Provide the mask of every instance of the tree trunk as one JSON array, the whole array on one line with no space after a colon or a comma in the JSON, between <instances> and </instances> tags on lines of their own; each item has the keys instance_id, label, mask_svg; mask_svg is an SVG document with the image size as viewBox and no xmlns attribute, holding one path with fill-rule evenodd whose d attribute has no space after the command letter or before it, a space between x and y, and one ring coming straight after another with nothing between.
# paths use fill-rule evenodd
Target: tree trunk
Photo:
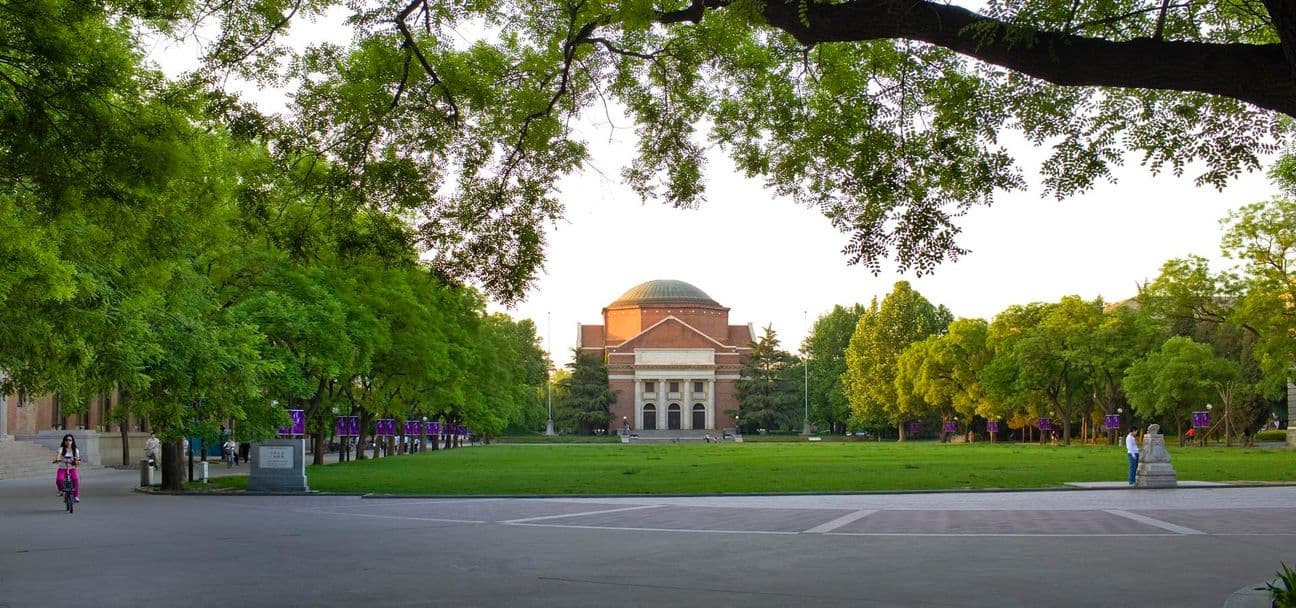
<instances>
[{"instance_id":1,"label":"tree trunk","mask_svg":"<svg viewBox=\"0 0 1296 608\"><path fill-rule=\"evenodd\" d=\"M898 442L902 442L906 441L906 436L905 431L904 424L905 423L901 422L897 424L898 438Z\"/></svg>"},{"instance_id":2,"label":"tree trunk","mask_svg":"<svg viewBox=\"0 0 1296 608\"><path fill-rule=\"evenodd\" d=\"M315 430L315 432L311 435L314 441L313 450L313 464L318 465L324 465L324 456L325 446L324 437L325 433L323 429L321 428Z\"/></svg>"},{"instance_id":3,"label":"tree trunk","mask_svg":"<svg viewBox=\"0 0 1296 608\"><path fill-rule=\"evenodd\" d=\"M364 460L368 458L365 453L366 442L368 437L367 432L368 425L370 421L370 415L362 409L359 414L360 422L359 434L356 441L356 446L355 461Z\"/></svg>"},{"instance_id":4,"label":"tree trunk","mask_svg":"<svg viewBox=\"0 0 1296 608\"><path fill-rule=\"evenodd\" d=\"M172 491L184 490L185 477L183 457L182 439L162 444L161 466L162 474L162 489Z\"/></svg>"},{"instance_id":5,"label":"tree trunk","mask_svg":"<svg viewBox=\"0 0 1296 608\"><path fill-rule=\"evenodd\" d=\"M122 448L121 452L122 458L122 467L129 467L132 465L130 456L129 435L129 426L130 417L128 395L125 391L119 395L118 406L120 414L119 431L121 438Z\"/></svg>"}]
</instances>

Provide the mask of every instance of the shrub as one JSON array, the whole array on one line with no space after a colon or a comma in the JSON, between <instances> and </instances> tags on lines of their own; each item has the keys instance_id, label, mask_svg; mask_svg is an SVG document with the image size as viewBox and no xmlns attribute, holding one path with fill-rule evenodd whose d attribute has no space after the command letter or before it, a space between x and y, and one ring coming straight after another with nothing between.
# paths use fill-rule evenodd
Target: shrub
<instances>
[{"instance_id":1,"label":"shrub","mask_svg":"<svg viewBox=\"0 0 1296 608\"><path fill-rule=\"evenodd\" d=\"M1287 432L1284 430L1271 430L1267 431L1262 431L1255 434L1254 441L1261 442L1285 441Z\"/></svg>"},{"instance_id":2,"label":"shrub","mask_svg":"<svg viewBox=\"0 0 1296 608\"><path fill-rule=\"evenodd\" d=\"M1266 586L1270 590L1273 608L1296 608L1296 572L1280 562L1281 570L1276 573L1274 580Z\"/></svg>"}]
</instances>

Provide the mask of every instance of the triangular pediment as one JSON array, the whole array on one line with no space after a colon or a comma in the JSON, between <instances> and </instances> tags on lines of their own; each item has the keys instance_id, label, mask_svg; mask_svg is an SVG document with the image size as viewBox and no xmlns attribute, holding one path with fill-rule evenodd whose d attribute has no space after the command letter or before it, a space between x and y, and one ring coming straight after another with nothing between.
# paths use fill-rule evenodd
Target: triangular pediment
<instances>
[{"instance_id":1,"label":"triangular pediment","mask_svg":"<svg viewBox=\"0 0 1296 608\"><path fill-rule=\"evenodd\" d=\"M632 352L638 348L708 348L732 352L733 347L723 344L674 316L668 316L609 350L613 352Z\"/></svg>"}]
</instances>

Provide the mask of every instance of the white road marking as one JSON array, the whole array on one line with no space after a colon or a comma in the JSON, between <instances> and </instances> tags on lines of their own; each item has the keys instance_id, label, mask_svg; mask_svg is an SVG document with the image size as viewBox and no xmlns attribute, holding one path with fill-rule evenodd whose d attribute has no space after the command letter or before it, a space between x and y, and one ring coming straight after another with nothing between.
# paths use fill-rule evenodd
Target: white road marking
<instances>
[{"instance_id":1,"label":"white road marking","mask_svg":"<svg viewBox=\"0 0 1296 608\"><path fill-rule=\"evenodd\" d=\"M1077 537L1081 538L1114 537L1158 537L1165 538L1171 536L1163 533L1102 533L1098 534L1076 533L942 533L879 532L865 533L836 532L829 532L824 535L831 536L891 537L985 537L989 538L1004 537Z\"/></svg>"},{"instance_id":2,"label":"white road marking","mask_svg":"<svg viewBox=\"0 0 1296 608\"><path fill-rule=\"evenodd\" d=\"M1105 509L1104 511L1110 514L1170 531L1177 534L1188 535L1202 535L1207 533L1197 530L1181 526L1171 523L1126 511L1117 509Z\"/></svg>"},{"instance_id":3,"label":"white road marking","mask_svg":"<svg viewBox=\"0 0 1296 608\"><path fill-rule=\"evenodd\" d=\"M667 532L686 533L764 535L799 535L801 532L789 531L734 530L704 529L683 529L661 528L614 526L579 525L565 524L528 523L499 522L506 524L522 526L604 530L627 531Z\"/></svg>"},{"instance_id":4,"label":"white road marking","mask_svg":"<svg viewBox=\"0 0 1296 608\"><path fill-rule=\"evenodd\" d=\"M809 534L814 533L820 534L827 533L877 512L875 509L863 509L842 516L804 531L803 533Z\"/></svg>"},{"instance_id":5,"label":"white road marking","mask_svg":"<svg viewBox=\"0 0 1296 608\"><path fill-rule=\"evenodd\" d=\"M315 510L296 510L300 512L317 514L334 515L352 517L421 521L451 523L478 524L488 523L483 520L470 520L424 517L385 515Z\"/></svg>"},{"instance_id":6,"label":"white road marking","mask_svg":"<svg viewBox=\"0 0 1296 608\"><path fill-rule=\"evenodd\" d=\"M504 524L517 524L529 522L602 514L638 510L658 508L665 506L665 505L652 504L629 507L562 514L535 517L505 520L498 522Z\"/></svg>"}]
</instances>

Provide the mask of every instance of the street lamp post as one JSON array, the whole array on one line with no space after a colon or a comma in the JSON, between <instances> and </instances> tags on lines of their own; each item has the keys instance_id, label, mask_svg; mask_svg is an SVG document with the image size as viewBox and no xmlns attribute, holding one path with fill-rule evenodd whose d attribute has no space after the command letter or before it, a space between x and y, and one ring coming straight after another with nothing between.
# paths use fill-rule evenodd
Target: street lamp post
<instances>
[{"instance_id":1,"label":"street lamp post","mask_svg":"<svg viewBox=\"0 0 1296 608\"><path fill-rule=\"evenodd\" d=\"M552 412L552 380L551 373L552 369L551 360L546 365L546 382L547 404L548 416L545 436L555 436ZM549 358L551 359L552 355L551 348L551 316L547 311L546 316L547 333L546 344L546 350Z\"/></svg>"},{"instance_id":2,"label":"street lamp post","mask_svg":"<svg viewBox=\"0 0 1296 608\"><path fill-rule=\"evenodd\" d=\"M811 435L811 427L808 416L808 377L809 355L808 343L803 351L804 391L804 403L803 426L802 435ZM805 325L806 315L806 311L803 310L803 326ZM809 337L809 333L807 333L807 341Z\"/></svg>"},{"instance_id":3,"label":"street lamp post","mask_svg":"<svg viewBox=\"0 0 1296 608\"><path fill-rule=\"evenodd\" d=\"M1202 434L1202 436L1200 439L1200 445L1205 448L1206 444L1206 436L1209 431L1209 426L1206 430L1207 432ZM1207 402L1206 407L1208 413L1213 409L1213 405Z\"/></svg>"}]
</instances>

